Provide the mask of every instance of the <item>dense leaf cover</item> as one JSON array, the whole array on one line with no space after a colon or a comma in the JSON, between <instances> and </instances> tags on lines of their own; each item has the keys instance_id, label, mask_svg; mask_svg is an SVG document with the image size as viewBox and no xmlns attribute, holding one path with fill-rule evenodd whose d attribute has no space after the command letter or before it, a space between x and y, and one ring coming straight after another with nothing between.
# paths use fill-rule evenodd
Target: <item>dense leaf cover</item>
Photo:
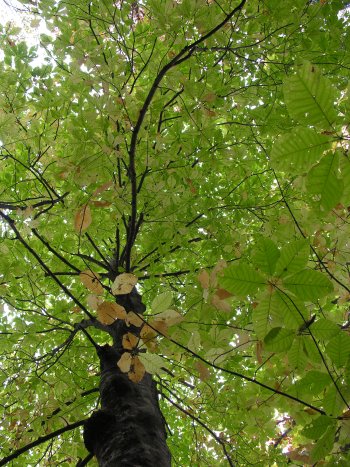
<instances>
[{"instance_id":1,"label":"dense leaf cover","mask_svg":"<svg viewBox=\"0 0 350 467\"><path fill-rule=\"evenodd\" d=\"M53 465L75 465L88 456L82 440L82 423L98 405L99 363L95 348L110 341L107 326L117 318L140 328L142 341L132 334L123 336L124 358L117 365L137 383L146 369L157 380L174 466L267 465L312 465L324 459L324 465L347 465L350 461L349 213L350 209L349 108L350 33L348 8L344 1L268 0L221 0L63 1L41 0L22 4L36 19L39 14L48 30L40 40L40 61L33 62L38 52L20 39L19 31L8 25L1 28L0 96L1 186L1 323L1 465ZM143 318L123 311L114 296L129 292L136 282L147 308Z\"/></svg>"}]
</instances>

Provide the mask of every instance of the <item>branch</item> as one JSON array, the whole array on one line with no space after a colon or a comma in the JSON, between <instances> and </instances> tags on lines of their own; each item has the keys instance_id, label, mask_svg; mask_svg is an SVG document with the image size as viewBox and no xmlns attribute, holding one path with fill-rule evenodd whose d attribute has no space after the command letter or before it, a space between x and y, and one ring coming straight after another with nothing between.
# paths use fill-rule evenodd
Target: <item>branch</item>
<instances>
[{"instance_id":1,"label":"branch","mask_svg":"<svg viewBox=\"0 0 350 467\"><path fill-rule=\"evenodd\" d=\"M80 421L66 425L66 426L55 431L47 435L39 437L34 441L19 449L15 451L11 454L7 456L0 460L0 466L4 466L11 461L17 458L22 454L37 446L46 442L68 431L73 430L84 424L85 420Z\"/></svg>"}]
</instances>

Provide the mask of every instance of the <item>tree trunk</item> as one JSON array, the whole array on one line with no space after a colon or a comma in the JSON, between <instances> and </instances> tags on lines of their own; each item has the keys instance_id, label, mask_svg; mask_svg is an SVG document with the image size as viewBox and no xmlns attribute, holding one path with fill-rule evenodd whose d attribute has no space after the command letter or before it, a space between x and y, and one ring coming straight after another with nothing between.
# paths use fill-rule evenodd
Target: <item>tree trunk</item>
<instances>
[{"instance_id":1,"label":"tree trunk","mask_svg":"<svg viewBox=\"0 0 350 467\"><path fill-rule=\"evenodd\" d=\"M114 341L113 346L106 345L100 349L99 354L101 370L100 390L101 402L101 409L94 413L86 423L84 427L84 439L87 449L96 456L99 466L104 467L169 467L171 463L171 457L166 442L165 422L159 407L156 386L150 375L146 373L142 380L138 383L131 382L126 374L122 373L117 365L118 360L124 351L122 347L122 337L127 332L138 333L138 329L132 326L127 327L123 320L117 320L113 325L109 326ZM135 288L130 294L117 297L118 303L124 306L127 311L133 311L139 314L143 314L145 308Z\"/></svg>"}]
</instances>

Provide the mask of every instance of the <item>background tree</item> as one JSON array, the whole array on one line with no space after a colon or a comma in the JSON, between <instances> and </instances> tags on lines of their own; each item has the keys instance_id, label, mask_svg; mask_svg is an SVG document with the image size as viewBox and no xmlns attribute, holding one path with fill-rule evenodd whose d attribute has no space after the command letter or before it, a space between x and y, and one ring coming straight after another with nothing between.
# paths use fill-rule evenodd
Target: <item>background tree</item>
<instances>
[{"instance_id":1,"label":"background tree","mask_svg":"<svg viewBox=\"0 0 350 467\"><path fill-rule=\"evenodd\" d=\"M174 465L187 466L314 464L322 460L331 465L349 462L350 339L348 318L350 169L349 158L349 13L344 1L211 1L181 0L70 2L41 0L22 4L37 24L41 17L48 31L41 36L39 51L26 45L16 27L2 26L0 87L1 195L1 351L2 465L92 465L96 462L83 443L83 427L85 423L85 443L103 465L136 465L138 455L155 465L168 465L164 428Z\"/></svg>"}]
</instances>

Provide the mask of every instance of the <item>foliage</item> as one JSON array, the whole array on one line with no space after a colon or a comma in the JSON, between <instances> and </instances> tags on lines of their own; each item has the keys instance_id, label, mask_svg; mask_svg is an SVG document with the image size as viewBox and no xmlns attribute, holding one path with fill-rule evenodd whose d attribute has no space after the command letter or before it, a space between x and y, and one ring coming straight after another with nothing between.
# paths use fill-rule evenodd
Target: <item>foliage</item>
<instances>
[{"instance_id":1,"label":"foliage","mask_svg":"<svg viewBox=\"0 0 350 467\"><path fill-rule=\"evenodd\" d=\"M23 8L44 19L48 32L41 36L39 52L19 39L17 30L8 25L1 29L0 97L1 185L1 335L2 465L10 463L12 454L28 465L74 464L87 456L81 437L81 423L98 405L99 366L94 345L109 342L106 326L115 319L136 320L114 303L114 295L130 291L136 281L147 308L139 342L125 338L124 349L141 348L141 354L118 364L137 381L146 367L158 381L175 466L258 465L311 465L323 459L328 466L350 462L348 438L350 401L349 240L350 173L349 152L349 56L350 32L347 7L343 1L267 0L236 1L154 0L113 2L43 1L23 3Z\"/></svg>"}]
</instances>

